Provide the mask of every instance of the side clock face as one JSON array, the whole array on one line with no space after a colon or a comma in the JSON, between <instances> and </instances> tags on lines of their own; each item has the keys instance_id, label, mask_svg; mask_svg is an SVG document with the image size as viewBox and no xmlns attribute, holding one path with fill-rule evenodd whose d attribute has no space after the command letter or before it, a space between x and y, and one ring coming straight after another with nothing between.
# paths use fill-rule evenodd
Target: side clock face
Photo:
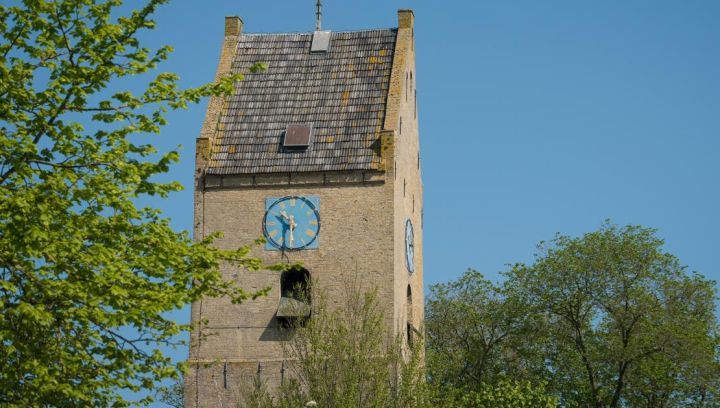
<instances>
[{"instance_id":1,"label":"side clock face","mask_svg":"<svg viewBox=\"0 0 720 408\"><path fill-rule=\"evenodd\" d=\"M405 236L405 247L407 266L409 272L412 273L414 272L414 236L413 227L411 222L409 219L406 221Z\"/></svg>"},{"instance_id":2,"label":"side clock face","mask_svg":"<svg viewBox=\"0 0 720 408\"><path fill-rule=\"evenodd\" d=\"M319 197L313 196L289 196L281 198L266 198L266 210L263 221L263 232L267 241L266 250L289 250L314 249L318 247L318 237L320 229Z\"/></svg>"}]
</instances>

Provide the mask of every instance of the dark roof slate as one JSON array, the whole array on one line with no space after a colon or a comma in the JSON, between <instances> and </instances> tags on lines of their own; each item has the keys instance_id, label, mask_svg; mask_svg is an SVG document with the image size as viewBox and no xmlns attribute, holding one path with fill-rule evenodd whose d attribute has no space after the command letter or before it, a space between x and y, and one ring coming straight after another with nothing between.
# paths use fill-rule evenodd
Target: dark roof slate
<instances>
[{"instance_id":1,"label":"dark roof slate","mask_svg":"<svg viewBox=\"0 0 720 408\"><path fill-rule=\"evenodd\" d=\"M242 34L239 38L238 49L230 71L245 74L245 79L237 84L235 92L226 99L218 124L220 131L212 149L208 174L234 174L357 170L370 170L379 168L379 133L383 124L397 30L384 29L355 32L332 32L329 52L325 53L309 53L313 33L285 34ZM282 148L282 137L287 126L293 124L313 124L312 144L304 151L291 150ZM256 62L266 62L269 68L266 72L253 74L247 70Z\"/></svg>"}]
</instances>

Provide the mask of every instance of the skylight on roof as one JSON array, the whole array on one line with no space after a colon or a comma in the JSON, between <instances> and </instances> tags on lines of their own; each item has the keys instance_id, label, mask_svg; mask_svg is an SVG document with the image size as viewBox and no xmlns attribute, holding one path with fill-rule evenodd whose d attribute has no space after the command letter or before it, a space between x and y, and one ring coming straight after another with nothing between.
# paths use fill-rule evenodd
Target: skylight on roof
<instances>
[{"instance_id":1,"label":"skylight on roof","mask_svg":"<svg viewBox=\"0 0 720 408\"><path fill-rule=\"evenodd\" d=\"M283 141L283 147L298 148L308 147L310 143L313 129L311 125L289 125L286 130Z\"/></svg>"},{"instance_id":2,"label":"skylight on roof","mask_svg":"<svg viewBox=\"0 0 720 408\"><path fill-rule=\"evenodd\" d=\"M311 52L326 52L329 50L331 33L330 31L314 31L313 35L311 47Z\"/></svg>"}]
</instances>

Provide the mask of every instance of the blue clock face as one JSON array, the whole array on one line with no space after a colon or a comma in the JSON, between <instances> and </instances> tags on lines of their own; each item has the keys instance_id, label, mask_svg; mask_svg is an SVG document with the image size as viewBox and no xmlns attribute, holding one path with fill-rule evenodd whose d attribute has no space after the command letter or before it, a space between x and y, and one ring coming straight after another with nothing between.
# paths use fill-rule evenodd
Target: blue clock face
<instances>
[{"instance_id":1,"label":"blue clock face","mask_svg":"<svg viewBox=\"0 0 720 408\"><path fill-rule=\"evenodd\" d=\"M412 274L414 271L414 233L412 224L409 218L406 222L405 241L406 259L408 271Z\"/></svg>"},{"instance_id":2,"label":"blue clock face","mask_svg":"<svg viewBox=\"0 0 720 408\"><path fill-rule=\"evenodd\" d=\"M318 247L318 237L320 229L319 196L290 196L281 198L266 198L266 211L263 221L263 232L267 241L266 250L289 250L314 249Z\"/></svg>"}]
</instances>

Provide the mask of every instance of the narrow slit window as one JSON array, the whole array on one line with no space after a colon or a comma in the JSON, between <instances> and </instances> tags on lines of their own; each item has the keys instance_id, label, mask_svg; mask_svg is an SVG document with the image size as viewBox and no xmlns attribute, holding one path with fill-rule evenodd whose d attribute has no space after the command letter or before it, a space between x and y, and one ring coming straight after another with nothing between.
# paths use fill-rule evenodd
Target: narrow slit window
<instances>
[{"instance_id":1,"label":"narrow slit window","mask_svg":"<svg viewBox=\"0 0 720 408\"><path fill-rule=\"evenodd\" d=\"M406 93L405 91L406 97L406 101L408 100L409 84L409 75L406 71Z\"/></svg>"},{"instance_id":2,"label":"narrow slit window","mask_svg":"<svg viewBox=\"0 0 720 408\"><path fill-rule=\"evenodd\" d=\"M408 345L413 345L413 334L414 328L413 321L414 323L413 314L413 303L411 286L409 284L407 287L407 296L406 300L407 314L407 337Z\"/></svg>"},{"instance_id":3,"label":"narrow slit window","mask_svg":"<svg viewBox=\"0 0 720 408\"><path fill-rule=\"evenodd\" d=\"M416 119L417 117L417 90L415 90L414 93L414 115Z\"/></svg>"}]
</instances>

